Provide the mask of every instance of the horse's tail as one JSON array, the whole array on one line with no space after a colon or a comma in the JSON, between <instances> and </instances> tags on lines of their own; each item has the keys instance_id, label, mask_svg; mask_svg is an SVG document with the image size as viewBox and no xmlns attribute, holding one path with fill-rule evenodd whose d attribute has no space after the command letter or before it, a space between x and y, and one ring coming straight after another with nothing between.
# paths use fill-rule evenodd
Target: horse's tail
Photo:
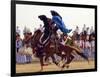
<instances>
[{"instance_id":1,"label":"horse's tail","mask_svg":"<svg viewBox=\"0 0 100 77\"><path fill-rule=\"evenodd\" d=\"M74 48L75 52L82 57L87 61L89 62L89 60L87 56L85 55L83 55L85 54L79 51L81 50Z\"/></svg>"}]
</instances>

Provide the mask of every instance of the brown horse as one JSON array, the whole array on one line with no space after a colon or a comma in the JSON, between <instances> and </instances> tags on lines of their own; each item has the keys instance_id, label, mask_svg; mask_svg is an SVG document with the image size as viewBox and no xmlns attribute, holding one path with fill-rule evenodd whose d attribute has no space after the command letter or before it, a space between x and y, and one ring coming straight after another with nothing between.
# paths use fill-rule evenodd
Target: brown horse
<instances>
[{"instance_id":1,"label":"brown horse","mask_svg":"<svg viewBox=\"0 0 100 77\"><path fill-rule=\"evenodd\" d=\"M65 53L67 60L67 62L65 62L62 66L63 69L66 65L67 63L67 69L69 66L69 65L74 58L74 56L72 54L74 53L79 55L87 61L89 62L88 57L86 56L81 52L80 51L78 48L65 45L66 46L60 45L59 48L60 51L62 52L66 52ZM63 50L64 51L62 51L62 50Z\"/></svg>"},{"instance_id":2,"label":"brown horse","mask_svg":"<svg viewBox=\"0 0 100 77\"><path fill-rule=\"evenodd\" d=\"M32 45L34 49L35 47L38 58L39 57L41 65L41 71L43 68L44 63L43 65L43 58L45 53L46 58L45 56L45 59L48 59L48 57L51 57L53 61L53 64L54 62L57 66L58 64L55 60L54 54L56 54L62 57L63 57L62 52L65 52L65 59L67 56L67 63L70 63L72 61L73 57L71 54L73 51L74 49L76 52L77 53L83 57L83 58L87 59L87 57L86 57L76 49L69 46L65 46L61 44L60 43L58 40L56 31L58 30L52 25L54 24L51 24L51 19L48 19L45 15L41 15L39 16L40 20L42 20L43 21L45 29L46 32L45 33L47 32L49 34L50 32L49 39L45 44L46 45L41 45L40 40L40 38L43 33L39 30L37 30L34 34L32 38Z\"/></svg>"},{"instance_id":3,"label":"brown horse","mask_svg":"<svg viewBox=\"0 0 100 77\"><path fill-rule=\"evenodd\" d=\"M45 59L48 59L48 57L51 57L53 61L53 63L55 63L58 67L58 63L55 61L55 57L52 55L56 54L67 59L67 62L64 63L62 67L63 68L64 68L66 64L70 64L70 63L73 59L75 57L71 54L75 52L74 51L79 55L84 58L84 59L88 61L88 59L85 55L75 48L65 45L67 46L65 46L61 44L55 40L53 43L52 40L48 40L50 41L47 43L48 44L44 46L43 53L44 51L46 55L44 56L46 56ZM39 39L42 34L40 30L37 30L34 34L32 39L33 47L37 47L37 46L39 43ZM44 57L43 55L42 57L40 53L39 57L41 65L41 70L43 70L43 57ZM63 56L62 52L66 53L65 54L65 56ZM68 67L70 65L66 66ZM37 53L39 52L38 50Z\"/></svg>"},{"instance_id":4,"label":"brown horse","mask_svg":"<svg viewBox=\"0 0 100 77\"><path fill-rule=\"evenodd\" d=\"M89 62L88 57L86 56L82 53L80 48L78 47L77 46L74 42L73 36L72 38L71 36L73 46L66 45L62 45L58 40L60 39L56 38L57 36L57 34L55 30L52 30L52 34L56 35L55 36L56 41L54 42L55 44L54 48L55 47L56 47L55 50L57 55L61 56L62 60L65 58L66 60L67 58L67 62L64 63L62 67L63 69L67 63L67 67L69 67L69 65L74 58L75 57L71 54L76 53L79 55L87 61ZM66 54L61 54L64 52Z\"/></svg>"},{"instance_id":5,"label":"brown horse","mask_svg":"<svg viewBox=\"0 0 100 77\"><path fill-rule=\"evenodd\" d=\"M77 47L79 46L75 44L75 42L76 38L75 40L76 35L74 34L71 36L70 37L71 41L71 45L65 45L65 46L60 43L59 42L59 47L58 45L59 49L58 49L61 53L60 54L64 52L65 54L60 57L65 58L67 58L67 62L64 63L62 67L63 69L67 63L67 67L69 67L69 65L74 58L73 54L75 54L76 56L76 54L80 56L85 59L85 60L89 62L88 57L84 55L85 54L81 52L81 48ZM63 38L61 39L65 39L64 36L67 37L66 35L62 35ZM73 35L74 35L74 36L73 37ZM63 60L63 59L62 58L62 60Z\"/></svg>"},{"instance_id":6,"label":"brown horse","mask_svg":"<svg viewBox=\"0 0 100 77\"><path fill-rule=\"evenodd\" d=\"M49 56L50 57L51 57L53 61L53 64L54 62L57 66L59 64L55 61L55 57L53 56L55 52L55 48L51 47L51 43L53 42L49 41L43 48L43 49L38 48L39 42L39 40L41 36L43 33L39 30L38 30L36 31L35 32L32 38L32 45L34 49L35 51L36 49L36 53L40 60L41 68L42 71L43 69L44 64L43 61L43 57L45 56L45 60L47 60ZM40 50L43 50L41 53ZM42 54L44 53L45 55ZM53 46L53 45L52 44L52 46Z\"/></svg>"}]
</instances>

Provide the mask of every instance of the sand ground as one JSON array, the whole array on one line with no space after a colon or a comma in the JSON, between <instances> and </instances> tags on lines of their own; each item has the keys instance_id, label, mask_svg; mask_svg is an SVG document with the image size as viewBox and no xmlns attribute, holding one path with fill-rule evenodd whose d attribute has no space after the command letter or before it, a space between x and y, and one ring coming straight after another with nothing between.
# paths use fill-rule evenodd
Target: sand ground
<instances>
[{"instance_id":1,"label":"sand ground","mask_svg":"<svg viewBox=\"0 0 100 77\"><path fill-rule=\"evenodd\" d=\"M41 67L40 68L40 63L38 62L31 62L33 63L25 64L16 64L16 73L22 73L35 72L39 72ZM78 69L76 70L81 69L90 69L95 67L94 61L92 59L89 63L85 61L75 61L71 63L69 68L65 68L62 70L73 70L76 69L74 70ZM43 71L61 71L61 67L60 69L59 67L52 63L53 64L47 65L49 66L44 66L43 69Z\"/></svg>"}]
</instances>

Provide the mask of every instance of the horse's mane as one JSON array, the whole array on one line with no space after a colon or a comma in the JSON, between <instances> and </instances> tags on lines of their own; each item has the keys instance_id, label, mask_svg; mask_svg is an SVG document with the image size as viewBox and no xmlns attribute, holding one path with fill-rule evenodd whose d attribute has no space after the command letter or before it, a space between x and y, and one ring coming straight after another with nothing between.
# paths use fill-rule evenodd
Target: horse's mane
<instances>
[{"instance_id":1,"label":"horse's mane","mask_svg":"<svg viewBox=\"0 0 100 77\"><path fill-rule=\"evenodd\" d=\"M36 36L41 33L41 29L40 31L39 29L35 31L32 37L32 39L36 39Z\"/></svg>"},{"instance_id":2,"label":"horse's mane","mask_svg":"<svg viewBox=\"0 0 100 77\"><path fill-rule=\"evenodd\" d=\"M39 29L35 31L34 34L36 33L40 33L42 31L40 30Z\"/></svg>"}]
</instances>

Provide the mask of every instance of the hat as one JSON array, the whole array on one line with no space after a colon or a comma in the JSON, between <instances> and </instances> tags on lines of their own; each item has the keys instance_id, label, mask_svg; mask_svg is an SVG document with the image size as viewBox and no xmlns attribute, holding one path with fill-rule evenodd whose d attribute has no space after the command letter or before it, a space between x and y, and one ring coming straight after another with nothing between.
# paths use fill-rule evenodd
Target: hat
<instances>
[{"instance_id":1,"label":"hat","mask_svg":"<svg viewBox=\"0 0 100 77\"><path fill-rule=\"evenodd\" d=\"M19 34L20 34L20 30L18 26L16 28L16 33Z\"/></svg>"},{"instance_id":2,"label":"hat","mask_svg":"<svg viewBox=\"0 0 100 77\"><path fill-rule=\"evenodd\" d=\"M30 33L31 32L29 28L25 27L24 26L23 34L28 33Z\"/></svg>"}]
</instances>

